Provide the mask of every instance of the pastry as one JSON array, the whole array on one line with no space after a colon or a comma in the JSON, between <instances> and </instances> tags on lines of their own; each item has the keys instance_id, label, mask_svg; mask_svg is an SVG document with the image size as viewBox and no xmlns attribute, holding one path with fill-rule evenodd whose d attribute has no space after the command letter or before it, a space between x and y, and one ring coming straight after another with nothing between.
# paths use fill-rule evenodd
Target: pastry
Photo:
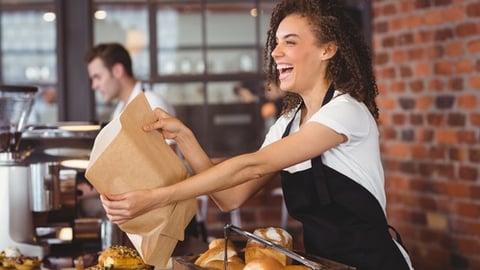
<instances>
[{"instance_id":1,"label":"pastry","mask_svg":"<svg viewBox=\"0 0 480 270\"><path fill-rule=\"evenodd\" d=\"M243 270L282 270L284 269L284 265L283 265L276 259L272 257L264 257L266 258L261 258L255 259L246 264Z\"/></svg>"},{"instance_id":2,"label":"pastry","mask_svg":"<svg viewBox=\"0 0 480 270\"><path fill-rule=\"evenodd\" d=\"M274 258L280 262L284 266L291 264L292 260L289 257L282 253L264 245L263 244L252 239L248 239L245 250L245 260L246 264L254 260L263 258L268 257ZM267 228L260 228L255 230L254 234L288 250L292 250L293 246L293 239L291 235L285 230L281 228L269 227Z\"/></svg>"},{"instance_id":3,"label":"pastry","mask_svg":"<svg viewBox=\"0 0 480 270\"><path fill-rule=\"evenodd\" d=\"M114 269L147 269L151 266L146 265L136 250L125 246L113 246L101 252L98 258L98 266L103 268Z\"/></svg>"}]
</instances>

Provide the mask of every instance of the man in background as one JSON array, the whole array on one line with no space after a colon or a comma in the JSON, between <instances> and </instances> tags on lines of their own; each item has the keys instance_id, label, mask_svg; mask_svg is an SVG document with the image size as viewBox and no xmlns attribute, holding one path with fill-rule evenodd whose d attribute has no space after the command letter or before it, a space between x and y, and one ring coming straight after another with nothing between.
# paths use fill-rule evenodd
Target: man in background
<instances>
[{"instance_id":1,"label":"man in background","mask_svg":"<svg viewBox=\"0 0 480 270\"><path fill-rule=\"evenodd\" d=\"M176 115L173 107L159 95L151 91L145 91L142 87L141 83L134 77L131 57L125 47L118 43L101 43L90 49L85 56L88 72L91 82L92 89L99 92L106 102L118 100L116 107L110 119L117 117L123 110L126 105L136 97L140 93L143 91L152 109L159 107L172 115ZM99 195L90 184L85 182L80 184L76 187L81 191L82 195L79 196L79 200L90 200L93 198L98 201L99 211L97 211L97 217L105 215L103 208L99 200ZM186 236L199 236L198 225L194 217L185 231ZM126 237L123 238L124 244L130 244Z\"/></svg>"},{"instance_id":2,"label":"man in background","mask_svg":"<svg viewBox=\"0 0 480 270\"><path fill-rule=\"evenodd\" d=\"M158 107L166 111L172 115L176 115L173 107L160 96L151 91L144 91L140 82L136 80L133 73L131 57L125 47L118 43L103 43L97 45L88 51L85 57L87 64L88 72L91 82L92 89L99 92L103 97L106 102L117 100L119 101L111 117L111 119L119 115L125 106L141 92L143 91L152 109Z\"/></svg>"}]
</instances>

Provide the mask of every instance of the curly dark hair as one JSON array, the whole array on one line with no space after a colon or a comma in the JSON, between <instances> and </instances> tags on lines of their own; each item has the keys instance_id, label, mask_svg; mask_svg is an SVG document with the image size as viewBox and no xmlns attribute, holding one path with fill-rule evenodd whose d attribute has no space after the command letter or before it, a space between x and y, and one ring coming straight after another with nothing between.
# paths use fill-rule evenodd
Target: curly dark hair
<instances>
[{"instance_id":1,"label":"curly dark hair","mask_svg":"<svg viewBox=\"0 0 480 270\"><path fill-rule=\"evenodd\" d=\"M276 6L272 14L265 47L264 56L265 69L267 80L278 84L278 72L271 53L277 45L276 34L280 22L286 17L293 14L297 14L307 18L319 43L334 42L339 46L337 52L329 62L327 68L326 79L332 81L334 87L343 93L347 93L359 101L365 103L374 118L378 119L379 113L375 98L379 94L372 66L372 60L369 48L362 34L347 13L345 8L341 5L339 0L284 0ZM298 94L289 93L285 96L282 113L290 112L302 102L302 98Z\"/></svg>"}]
</instances>

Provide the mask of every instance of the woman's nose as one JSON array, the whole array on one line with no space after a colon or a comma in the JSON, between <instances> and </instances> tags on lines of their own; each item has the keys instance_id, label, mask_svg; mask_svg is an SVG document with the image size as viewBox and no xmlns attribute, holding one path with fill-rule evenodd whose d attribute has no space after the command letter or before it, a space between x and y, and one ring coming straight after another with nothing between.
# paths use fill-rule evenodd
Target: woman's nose
<instances>
[{"instance_id":1,"label":"woman's nose","mask_svg":"<svg viewBox=\"0 0 480 270\"><path fill-rule=\"evenodd\" d=\"M281 54L281 50L279 46L277 44L272 51L271 54L271 55L275 60L275 58L280 56Z\"/></svg>"}]
</instances>

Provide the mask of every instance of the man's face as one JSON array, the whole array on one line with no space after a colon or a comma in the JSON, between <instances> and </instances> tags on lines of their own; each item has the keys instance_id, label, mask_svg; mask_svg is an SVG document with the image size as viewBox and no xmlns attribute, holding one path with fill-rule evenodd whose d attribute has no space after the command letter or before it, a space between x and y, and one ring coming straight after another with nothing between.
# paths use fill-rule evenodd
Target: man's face
<instances>
[{"instance_id":1,"label":"man's face","mask_svg":"<svg viewBox=\"0 0 480 270\"><path fill-rule=\"evenodd\" d=\"M91 80L91 86L94 91L99 91L99 92L107 102L115 99L119 97L120 91L120 87L118 79L114 75L104 64L100 58L96 58L88 64L88 70L89 76Z\"/></svg>"}]
</instances>

